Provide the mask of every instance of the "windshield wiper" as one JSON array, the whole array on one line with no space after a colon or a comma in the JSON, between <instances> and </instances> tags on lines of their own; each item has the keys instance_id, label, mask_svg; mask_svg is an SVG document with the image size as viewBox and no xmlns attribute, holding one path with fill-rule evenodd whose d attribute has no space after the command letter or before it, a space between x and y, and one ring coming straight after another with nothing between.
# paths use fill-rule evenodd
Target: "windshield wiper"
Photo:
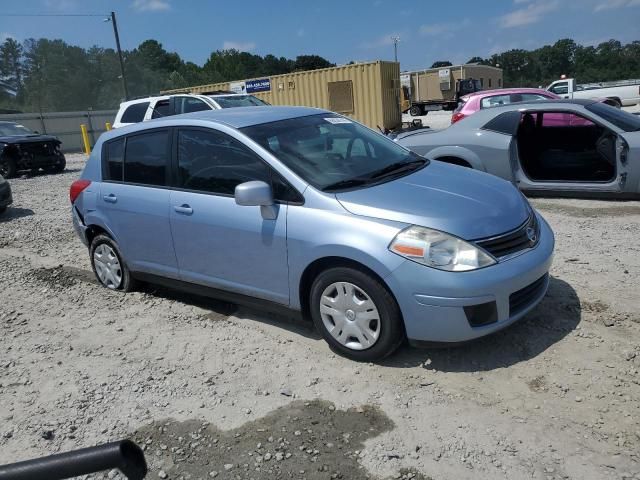
<instances>
[{"instance_id":1,"label":"windshield wiper","mask_svg":"<svg viewBox=\"0 0 640 480\"><path fill-rule=\"evenodd\" d=\"M328 185L321 189L326 192L336 190L338 190L361 186L369 182L371 180L368 178L360 178L358 177L339 181Z\"/></svg>"},{"instance_id":2,"label":"windshield wiper","mask_svg":"<svg viewBox=\"0 0 640 480\"><path fill-rule=\"evenodd\" d=\"M396 162L389 165L379 170L372 172L369 176L370 179L378 179L390 175L404 172L414 170L424 165L428 161L425 159L418 159L407 162L406 161L400 162Z\"/></svg>"}]
</instances>

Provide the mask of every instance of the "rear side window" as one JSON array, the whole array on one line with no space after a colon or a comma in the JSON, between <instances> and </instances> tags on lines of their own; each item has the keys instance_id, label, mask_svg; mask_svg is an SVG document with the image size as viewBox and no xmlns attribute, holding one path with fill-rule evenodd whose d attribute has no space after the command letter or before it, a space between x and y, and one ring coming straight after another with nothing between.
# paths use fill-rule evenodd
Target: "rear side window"
<instances>
[{"instance_id":1,"label":"rear side window","mask_svg":"<svg viewBox=\"0 0 640 480\"><path fill-rule=\"evenodd\" d=\"M105 180L121 182L123 178L124 141L124 137L106 143L104 151L105 158L103 159L104 164L103 175Z\"/></svg>"},{"instance_id":2,"label":"rear side window","mask_svg":"<svg viewBox=\"0 0 640 480\"><path fill-rule=\"evenodd\" d=\"M271 183L271 170L257 155L233 138L219 132L199 130L181 130L178 134L178 147L179 187L191 190L227 195L233 195L236 186L247 181L258 180Z\"/></svg>"},{"instance_id":3,"label":"rear side window","mask_svg":"<svg viewBox=\"0 0 640 480\"><path fill-rule=\"evenodd\" d=\"M144 117L149 105L149 102L143 102L131 105L125 110L120 121L123 123L138 123L143 121Z\"/></svg>"},{"instance_id":4,"label":"rear side window","mask_svg":"<svg viewBox=\"0 0 640 480\"><path fill-rule=\"evenodd\" d=\"M508 135L514 135L517 131L520 121L521 115L519 111L510 111L501 114L495 117L482 127L482 129L489 130Z\"/></svg>"},{"instance_id":5,"label":"rear side window","mask_svg":"<svg viewBox=\"0 0 640 480\"><path fill-rule=\"evenodd\" d=\"M488 97L483 98L481 101L481 109L488 108L502 105L511 104L511 99L509 94L502 94L504 95L499 95Z\"/></svg>"},{"instance_id":6,"label":"rear side window","mask_svg":"<svg viewBox=\"0 0 640 480\"><path fill-rule=\"evenodd\" d=\"M169 99L158 101L153 109L152 118L156 118L168 116L171 116L172 114L170 103Z\"/></svg>"},{"instance_id":7,"label":"rear side window","mask_svg":"<svg viewBox=\"0 0 640 480\"><path fill-rule=\"evenodd\" d=\"M130 136L127 139L125 151L124 170L124 182L131 183L154 186L162 186L166 185L166 176L168 160L170 155L169 148L169 133L166 129L147 133Z\"/></svg>"}]
</instances>

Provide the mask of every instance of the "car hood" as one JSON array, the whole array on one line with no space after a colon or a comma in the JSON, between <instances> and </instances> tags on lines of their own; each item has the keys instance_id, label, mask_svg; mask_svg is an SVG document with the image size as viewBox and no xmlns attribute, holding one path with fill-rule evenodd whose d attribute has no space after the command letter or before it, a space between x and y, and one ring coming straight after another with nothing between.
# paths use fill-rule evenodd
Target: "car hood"
<instances>
[{"instance_id":1,"label":"car hood","mask_svg":"<svg viewBox=\"0 0 640 480\"><path fill-rule=\"evenodd\" d=\"M530 210L522 195L512 184L497 177L470 169L438 162L431 162L428 166L414 173L386 183L358 190L335 194L338 200L346 210L356 215L372 217L428 227L449 233L468 240L483 238L504 233L518 227L528 218Z\"/></svg>"},{"instance_id":2,"label":"car hood","mask_svg":"<svg viewBox=\"0 0 640 480\"><path fill-rule=\"evenodd\" d=\"M60 143L60 140L56 137L49 135L45 135L35 134L33 135L5 136L0 136L0 143L15 144L33 143L40 142L47 142Z\"/></svg>"}]
</instances>

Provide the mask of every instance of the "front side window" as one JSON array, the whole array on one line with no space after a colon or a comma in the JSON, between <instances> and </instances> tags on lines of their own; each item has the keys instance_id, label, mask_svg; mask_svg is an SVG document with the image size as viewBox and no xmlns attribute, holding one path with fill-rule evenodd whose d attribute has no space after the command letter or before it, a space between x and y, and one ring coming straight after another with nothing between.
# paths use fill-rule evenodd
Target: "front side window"
<instances>
[{"instance_id":1,"label":"front side window","mask_svg":"<svg viewBox=\"0 0 640 480\"><path fill-rule=\"evenodd\" d=\"M177 111L181 113L188 113L202 111L211 109L211 107L203 101L197 98L189 97L179 97L176 99L178 106Z\"/></svg>"},{"instance_id":2,"label":"front side window","mask_svg":"<svg viewBox=\"0 0 640 480\"><path fill-rule=\"evenodd\" d=\"M510 94L504 94L502 95L497 95L483 98L481 101L481 109L488 108L497 106L504 105L511 103Z\"/></svg>"},{"instance_id":3,"label":"front side window","mask_svg":"<svg viewBox=\"0 0 640 480\"><path fill-rule=\"evenodd\" d=\"M550 91L554 93L559 95L568 94L568 82L560 82L551 87Z\"/></svg>"},{"instance_id":4,"label":"front side window","mask_svg":"<svg viewBox=\"0 0 640 480\"><path fill-rule=\"evenodd\" d=\"M138 123L143 121L145 115L150 103L148 102L141 102L129 106L124 112L120 121L123 123Z\"/></svg>"},{"instance_id":5,"label":"front side window","mask_svg":"<svg viewBox=\"0 0 640 480\"><path fill-rule=\"evenodd\" d=\"M169 148L169 134L168 130L161 130L129 136L126 142L124 165L124 182L152 186L162 186L166 185L166 175L168 159L170 155Z\"/></svg>"},{"instance_id":6,"label":"front side window","mask_svg":"<svg viewBox=\"0 0 640 480\"><path fill-rule=\"evenodd\" d=\"M268 150L286 166L307 182L319 189L333 191L343 188L355 188L390 180L395 175L406 174L427 164L426 160L400 146L388 138L346 118L333 114L327 113L262 124L243 128L241 131Z\"/></svg>"},{"instance_id":7,"label":"front side window","mask_svg":"<svg viewBox=\"0 0 640 480\"><path fill-rule=\"evenodd\" d=\"M225 195L233 195L237 185L249 181L258 180L271 183L271 175L270 168L254 153L238 141L227 135L220 132L201 130L191 130L185 129L178 132L178 186L185 189Z\"/></svg>"}]
</instances>

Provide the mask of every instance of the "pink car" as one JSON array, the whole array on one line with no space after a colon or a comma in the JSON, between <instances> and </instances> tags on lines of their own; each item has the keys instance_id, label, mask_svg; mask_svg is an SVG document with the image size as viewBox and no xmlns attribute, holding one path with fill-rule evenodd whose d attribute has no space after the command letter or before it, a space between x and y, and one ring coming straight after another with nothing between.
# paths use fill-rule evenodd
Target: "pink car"
<instances>
[{"instance_id":1,"label":"pink car","mask_svg":"<svg viewBox=\"0 0 640 480\"><path fill-rule=\"evenodd\" d=\"M459 105L453 113L451 121L452 124L482 109L519 102L529 102L543 100L561 99L561 97L551 92L542 89L530 88L504 88L506 89L485 90L469 94L461 97Z\"/></svg>"},{"instance_id":2,"label":"pink car","mask_svg":"<svg viewBox=\"0 0 640 480\"><path fill-rule=\"evenodd\" d=\"M454 112L451 119L452 124L474 113L478 110L518 102L530 102L544 100L555 100L563 98L547 90L532 88L506 88L504 89L486 90L473 93L461 97L459 106ZM547 113L541 120L542 126L585 126L592 125L591 121L573 114L567 113ZM600 98L598 101L614 106L616 106L609 98ZM535 120L538 122L536 114L533 114Z\"/></svg>"}]
</instances>

